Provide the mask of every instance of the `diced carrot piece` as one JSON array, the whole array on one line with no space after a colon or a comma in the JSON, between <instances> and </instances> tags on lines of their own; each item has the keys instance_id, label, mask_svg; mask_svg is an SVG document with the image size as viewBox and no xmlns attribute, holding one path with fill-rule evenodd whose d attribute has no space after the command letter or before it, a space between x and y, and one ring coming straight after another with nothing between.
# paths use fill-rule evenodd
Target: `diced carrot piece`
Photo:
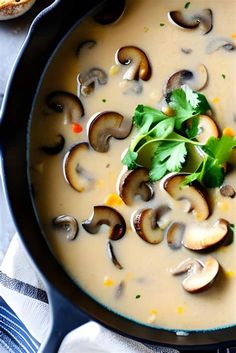
<instances>
[{"instance_id":1,"label":"diced carrot piece","mask_svg":"<svg viewBox=\"0 0 236 353\"><path fill-rule=\"evenodd\" d=\"M72 130L74 133L78 133L82 132L83 128L82 127L79 123L73 123L72 126Z\"/></svg>"},{"instance_id":2,"label":"diced carrot piece","mask_svg":"<svg viewBox=\"0 0 236 353\"><path fill-rule=\"evenodd\" d=\"M109 194L104 203L109 206L118 206L123 204L123 200L120 197L120 196L115 193L111 193L113 194Z\"/></svg>"},{"instance_id":3,"label":"diced carrot piece","mask_svg":"<svg viewBox=\"0 0 236 353\"><path fill-rule=\"evenodd\" d=\"M234 137L235 136L235 132L233 128L229 127L225 127L227 128L224 128L223 133L223 135L230 136L230 137Z\"/></svg>"}]
</instances>

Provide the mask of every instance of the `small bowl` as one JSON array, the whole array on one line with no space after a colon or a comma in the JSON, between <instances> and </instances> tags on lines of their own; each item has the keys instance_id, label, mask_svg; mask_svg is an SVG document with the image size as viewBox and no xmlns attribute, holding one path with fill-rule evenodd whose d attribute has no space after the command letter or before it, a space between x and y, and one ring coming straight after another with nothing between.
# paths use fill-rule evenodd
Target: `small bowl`
<instances>
[{"instance_id":1,"label":"small bowl","mask_svg":"<svg viewBox=\"0 0 236 353\"><path fill-rule=\"evenodd\" d=\"M29 10L34 4L36 0L8 0L2 1L0 0L0 20L7 20L15 18L22 15L23 14Z\"/></svg>"}]
</instances>

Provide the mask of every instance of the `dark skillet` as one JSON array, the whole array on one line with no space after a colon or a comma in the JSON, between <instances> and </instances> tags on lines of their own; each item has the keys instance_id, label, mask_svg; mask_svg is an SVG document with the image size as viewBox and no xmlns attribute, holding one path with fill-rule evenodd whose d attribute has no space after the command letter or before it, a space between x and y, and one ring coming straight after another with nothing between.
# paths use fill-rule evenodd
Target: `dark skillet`
<instances>
[{"instance_id":1,"label":"dark skillet","mask_svg":"<svg viewBox=\"0 0 236 353\"><path fill-rule=\"evenodd\" d=\"M112 330L124 335L149 344L170 346L185 351L215 351L220 348L223 352L226 346L236 346L236 327L213 331L203 332L194 332L184 337L169 331L147 327L124 318L108 310L89 297L75 285L55 259L49 249L40 229L32 203L27 171L27 130L31 114L32 106L40 78L54 50L71 27L93 8L104 6L104 0L90 0L84 1L70 0L70 7L67 0L56 0L53 4L42 12L36 19L33 24L14 69L6 93L1 114L0 138L1 150L1 158L5 187L12 214L21 239L28 253L44 280L47 288L52 314L51 330L47 342L41 347L41 352L48 353L56 352L64 335L72 329L77 327L91 318ZM113 1L117 4L118 0L107 0L109 3Z\"/></svg>"}]
</instances>

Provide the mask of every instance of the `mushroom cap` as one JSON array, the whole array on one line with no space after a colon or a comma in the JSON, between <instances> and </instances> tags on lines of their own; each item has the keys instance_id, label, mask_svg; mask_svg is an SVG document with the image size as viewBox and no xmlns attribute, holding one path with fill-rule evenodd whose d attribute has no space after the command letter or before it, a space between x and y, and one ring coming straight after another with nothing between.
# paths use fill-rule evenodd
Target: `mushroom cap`
<instances>
[{"instance_id":1,"label":"mushroom cap","mask_svg":"<svg viewBox=\"0 0 236 353\"><path fill-rule=\"evenodd\" d=\"M117 51L116 56L116 61L121 64L129 66L129 68L123 77L124 79L129 80L133 80L140 79L144 81L148 81L150 79L152 71L150 65L149 60L144 52L144 51L137 47L133 46L124 46L126 47L122 47Z\"/></svg>"},{"instance_id":2,"label":"mushroom cap","mask_svg":"<svg viewBox=\"0 0 236 353\"><path fill-rule=\"evenodd\" d=\"M206 85L208 81L208 73L206 67L202 64L201 64L197 66L195 71L193 72L185 69L178 71L171 75L167 82L164 90L164 94L166 95L171 92L175 89L180 88L182 85L187 84L192 90L199 91L203 89Z\"/></svg>"},{"instance_id":3,"label":"mushroom cap","mask_svg":"<svg viewBox=\"0 0 236 353\"><path fill-rule=\"evenodd\" d=\"M166 235L168 246L173 249L178 249L182 247L182 241L185 229L185 225L184 223L174 222L167 228Z\"/></svg>"},{"instance_id":4,"label":"mushroom cap","mask_svg":"<svg viewBox=\"0 0 236 353\"><path fill-rule=\"evenodd\" d=\"M117 268L122 271L123 267L117 259L116 255L115 255L113 246L111 242L112 241L108 241L107 246L108 257L110 258L112 262L115 266Z\"/></svg>"},{"instance_id":5,"label":"mushroom cap","mask_svg":"<svg viewBox=\"0 0 236 353\"><path fill-rule=\"evenodd\" d=\"M185 15L180 11L172 11L168 13L168 18L170 22L177 26L181 28L188 29L194 29L198 27L201 28L202 32L204 35L208 33L212 30L213 24L213 15L211 9L204 9L200 11L199 12L189 16Z\"/></svg>"},{"instance_id":6,"label":"mushroom cap","mask_svg":"<svg viewBox=\"0 0 236 353\"><path fill-rule=\"evenodd\" d=\"M210 54L220 49L224 49L226 51L230 52L236 49L236 47L232 41L226 38L213 38L208 44L206 50L208 54Z\"/></svg>"},{"instance_id":7,"label":"mushroom cap","mask_svg":"<svg viewBox=\"0 0 236 353\"><path fill-rule=\"evenodd\" d=\"M163 230L158 227L157 222L157 212L151 208L147 209L139 210L135 215L133 219L133 223L136 233L145 241L151 244L159 244L163 239Z\"/></svg>"},{"instance_id":8,"label":"mushroom cap","mask_svg":"<svg viewBox=\"0 0 236 353\"><path fill-rule=\"evenodd\" d=\"M205 144L211 136L218 138L219 134L218 129L216 124L212 118L206 115L199 115L198 130L199 128L200 132L196 138L199 142Z\"/></svg>"},{"instance_id":9,"label":"mushroom cap","mask_svg":"<svg viewBox=\"0 0 236 353\"><path fill-rule=\"evenodd\" d=\"M0 21L3 20L7 20L15 18L20 16L27 12L34 4L36 0L22 0L18 1L12 0L7 0L9 1L0 2Z\"/></svg>"},{"instance_id":10,"label":"mushroom cap","mask_svg":"<svg viewBox=\"0 0 236 353\"><path fill-rule=\"evenodd\" d=\"M134 170L126 172L121 178L120 180L119 187L119 194L122 199L126 205L130 206L134 203L135 199L136 196L140 196L143 201L148 201L153 197L154 193L153 189L150 183L149 182L149 177L148 170L144 168L139 168Z\"/></svg>"},{"instance_id":11,"label":"mushroom cap","mask_svg":"<svg viewBox=\"0 0 236 353\"><path fill-rule=\"evenodd\" d=\"M63 233L66 235L66 239L69 240L74 240L78 234L79 228L77 220L73 217L68 215L60 215L53 219L53 226L62 233Z\"/></svg>"},{"instance_id":12,"label":"mushroom cap","mask_svg":"<svg viewBox=\"0 0 236 353\"><path fill-rule=\"evenodd\" d=\"M109 226L110 227L110 231L109 238L112 240L117 240L121 239L124 235L126 231L126 224L124 219L122 215L116 210L108 206L102 206L104 205L100 206L94 206L94 210L92 216L88 219L83 222L82 223L83 228L89 233L91 234L95 234L99 232L100 226L104 224Z\"/></svg>"},{"instance_id":13,"label":"mushroom cap","mask_svg":"<svg viewBox=\"0 0 236 353\"><path fill-rule=\"evenodd\" d=\"M84 110L81 102L77 96L71 93L63 91L54 91L47 96L46 100L47 106L55 112L62 113L64 113L65 117L65 123L72 122L78 122L78 121L84 114Z\"/></svg>"},{"instance_id":14,"label":"mushroom cap","mask_svg":"<svg viewBox=\"0 0 236 353\"><path fill-rule=\"evenodd\" d=\"M201 250L206 249L215 245L222 241L226 236L228 232L228 223L225 219L220 219L211 227L200 226L199 224L192 224L187 226L184 233L183 241L183 245L187 248L191 250Z\"/></svg>"},{"instance_id":15,"label":"mushroom cap","mask_svg":"<svg viewBox=\"0 0 236 353\"><path fill-rule=\"evenodd\" d=\"M193 259L191 258L184 261L178 265L176 269L171 273L174 275L179 275L187 272L187 277L183 280L182 284L184 289L190 293L196 293L203 290L207 288L212 284L216 277L219 271L220 266L217 260L212 256L208 256L204 262L197 259Z\"/></svg>"},{"instance_id":16,"label":"mushroom cap","mask_svg":"<svg viewBox=\"0 0 236 353\"><path fill-rule=\"evenodd\" d=\"M90 122L88 129L88 136L89 142L93 149L99 152L103 153L109 151L109 140L112 136L117 139L124 139L130 134L132 126L132 122L124 121L124 117L120 114L116 112L112 111L106 111L97 114Z\"/></svg>"},{"instance_id":17,"label":"mushroom cap","mask_svg":"<svg viewBox=\"0 0 236 353\"><path fill-rule=\"evenodd\" d=\"M196 183L193 185L189 185L181 187L186 175L182 174L172 174L165 179L163 187L176 201L183 200L185 199L189 201L190 205L189 212L193 211L192 212L198 221L203 221L208 218L209 214L209 207L207 202L206 197L203 193L202 189Z\"/></svg>"},{"instance_id":18,"label":"mushroom cap","mask_svg":"<svg viewBox=\"0 0 236 353\"><path fill-rule=\"evenodd\" d=\"M64 176L66 180L76 191L81 192L89 190L93 184L93 179L87 171L81 166L81 162L86 160L86 158L89 152L89 146L87 142L83 142L75 145L68 151L64 157L63 164L63 168Z\"/></svg>"}]
</instances>

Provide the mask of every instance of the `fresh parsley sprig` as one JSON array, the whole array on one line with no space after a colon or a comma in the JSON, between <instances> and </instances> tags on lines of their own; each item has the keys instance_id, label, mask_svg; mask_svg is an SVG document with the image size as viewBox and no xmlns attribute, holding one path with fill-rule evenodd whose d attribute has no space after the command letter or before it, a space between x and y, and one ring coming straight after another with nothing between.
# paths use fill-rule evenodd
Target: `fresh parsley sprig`
<instances>
[{"instance_id":1,"label":"fresh parsley sprig","mask_svg":"<svg viewBox=\"0 0 236 353\"><path fill-rule=\"evenodd\" d=\"M215 187L220 186L223 182L225 173L223 165L229 158L234 147L236 147L236 141L235 137L223 136L219 139L212 137L204 144L199 143L196 138L199 133L198 124L200 114L205 114L210 110L210 106L205 96L199 93L193 91L185 85L180 88L173 91L168 95L167 100L174 113L173 116L169 117L159 110L154 108L142 105L138 105L133 118L133 122L137 130L137 135L132 141L130 146L122 161L129 169L134 169L140 166L143 166L149 169L149 176L151 181L155 181L160 179L169 172L177 172L181 171L188 157L188 145L193 145L197 146L203 157L201 162L196 171L185 178L184 184L188 184L195 180L208 187ZM185 124L189 119L192 124Z\"/></svg>"}]
</instances>

